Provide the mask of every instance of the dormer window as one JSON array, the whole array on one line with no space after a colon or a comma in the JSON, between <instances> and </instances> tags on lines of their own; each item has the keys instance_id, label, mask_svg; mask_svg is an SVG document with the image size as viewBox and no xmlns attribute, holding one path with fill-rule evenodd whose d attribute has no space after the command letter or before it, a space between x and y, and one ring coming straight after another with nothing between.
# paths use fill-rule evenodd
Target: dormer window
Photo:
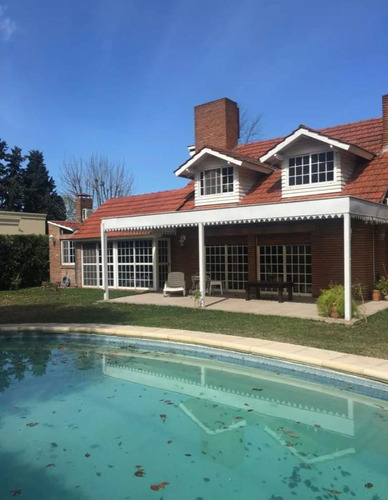
<instances>
[{"instance_id":1,"label":"dormer window","mask_svg":"<svg viewBox=\"0 0 388 500\"><path fill-rule=\"evenodd\" d=\"M330 152L316 153L308 155L298 156L289 158L288 162L289 170L288 174L289 186L303 185L308 184L313 184L332 181L334 180L334 154L331 150Z\"/></svg>"},{"instance_id":2,"label":"dormer window","mask_svg":"<svg viewBox=\"0 0 388 500\"><path fill-rule=\"evenodd\" d=\"M221 168L212 169L208 170L204 170L200 172L200 195L202 196L234 192L234 167L223 167Z\"/></svg>"}]
</instances>

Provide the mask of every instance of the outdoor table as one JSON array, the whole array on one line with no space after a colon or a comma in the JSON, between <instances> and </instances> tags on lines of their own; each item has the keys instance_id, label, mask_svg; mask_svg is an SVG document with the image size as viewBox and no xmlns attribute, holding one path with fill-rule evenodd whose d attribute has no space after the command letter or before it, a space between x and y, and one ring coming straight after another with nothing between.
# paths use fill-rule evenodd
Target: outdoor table
<instances>
[{"instance_id":1,"label":"outdoor table","mask_svg":"<svg viewBox=\"0 0 388 500\"><path fill-rule=\"evenodd\" d=\"M252 291L256 293L256 298L260 299L260 289L265 288L270 288L278 290L278 302L281 303L283 302L283 290L286 288L288 292L288 300L291 301L293 300L293 282L275 281L248 281L245 286L245 296L246 300L250 300L250 296Z\"/></svg>"}]
</instances>

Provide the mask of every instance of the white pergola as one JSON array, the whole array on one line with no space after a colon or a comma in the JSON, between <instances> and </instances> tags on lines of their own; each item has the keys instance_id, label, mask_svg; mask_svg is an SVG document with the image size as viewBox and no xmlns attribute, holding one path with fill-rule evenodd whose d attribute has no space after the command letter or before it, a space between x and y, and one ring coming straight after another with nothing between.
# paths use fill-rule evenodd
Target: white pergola
<instances>
[{"instance_id":1,"label":"white pergola","mask_svg":"<svg viewBox=\"0 0 388 500\"><path fill-rule=\"evenodd\" d=\"M183 227L198 227L200 289L201 295L201 307L205 306L205 278L206 274L205 259L205 242L204 231L206 226L212 226L302 220L343 218L345 311L345 319L351 320L351 218L358 219L371 223L388 223L388 206L351 197L335 197L323 199L264 204L175 212L128 216L102 219L101 224L102 276L104 295L104 300L109 300L107 254L107 232L154 230L167 229Z\"/></svg>"}]
</instances>

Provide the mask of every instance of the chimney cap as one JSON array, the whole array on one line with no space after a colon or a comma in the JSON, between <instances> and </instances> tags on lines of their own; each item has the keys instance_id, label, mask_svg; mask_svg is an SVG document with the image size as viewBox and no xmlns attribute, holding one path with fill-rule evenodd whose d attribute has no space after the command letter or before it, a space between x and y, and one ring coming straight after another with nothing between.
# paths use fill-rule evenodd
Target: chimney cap
<instances>
[{"instance_id":1,"label":"chimney cap","mask_svg":"<svg viewBox=\"0 0 388 500\"><path fill-rule=\"evenodd\" d=\"M76 196L78 198L92 198L92 196L90 194L86 193L77 193Z\"/></svg>"}]
</instances>

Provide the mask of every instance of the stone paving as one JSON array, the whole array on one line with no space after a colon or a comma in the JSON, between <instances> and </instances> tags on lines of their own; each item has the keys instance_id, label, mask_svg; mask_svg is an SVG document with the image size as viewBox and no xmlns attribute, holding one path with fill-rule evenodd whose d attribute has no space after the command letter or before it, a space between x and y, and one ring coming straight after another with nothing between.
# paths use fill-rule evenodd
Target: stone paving
<instances>
[{"instance_id":1,"label":"stone paving","mask_svg":"<svg viewBox=\"0 0 388 500\"><path fill-rule=\"evenodd\" d=\"M281 304L275 300L251 300L247 301L243 297L239 298L213 295L214 296L206 296L205 307L209 310L216 310L245 313L264 315L271 315L291 317L323 321L352 323L344 320L324 318L318 315L317 308L314 301L309 298L296 298L291 302L285 301ZM196 307L192 296L184 296L175 294L164 298L162 293L147 292L114 299L111 299L110 302L167 306L174 306L190 308ZM383 301L367 302L361 307L363 315L368 316L388 307L388 301Z\"/></svg>"}]
</instances>

